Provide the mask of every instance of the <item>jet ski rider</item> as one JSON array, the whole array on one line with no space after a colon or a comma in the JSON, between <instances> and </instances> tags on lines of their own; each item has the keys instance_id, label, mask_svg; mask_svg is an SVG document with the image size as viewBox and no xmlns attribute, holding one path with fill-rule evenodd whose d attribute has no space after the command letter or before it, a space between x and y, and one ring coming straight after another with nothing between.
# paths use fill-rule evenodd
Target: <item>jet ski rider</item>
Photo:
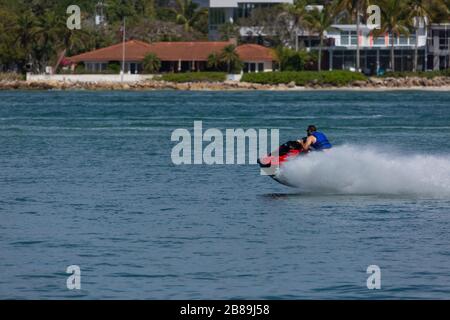
<instances>
[{"instance_id":1,"label":"jet ski rider","mask_svg":"<svg viewBox=\"0 0 450 320\"><path fill-rule=\"evenodd\" d=\"M326 150L332 148L332 146L325 134L318 132L316 126L312 125L309 125L307 129L307 138L304 140L298 140L298 141L302 146L304 150L309 150L311 146L313 149L314 147L314 151L321 151Z\"/></svg>"}]
</instances>

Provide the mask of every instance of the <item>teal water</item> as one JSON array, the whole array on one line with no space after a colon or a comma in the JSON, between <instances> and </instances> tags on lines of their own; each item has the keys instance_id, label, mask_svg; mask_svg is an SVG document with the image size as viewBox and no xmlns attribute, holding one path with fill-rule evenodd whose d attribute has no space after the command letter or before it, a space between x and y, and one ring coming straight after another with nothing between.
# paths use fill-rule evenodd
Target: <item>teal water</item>
<instances>
[{"instance_id":1,"label":"teal water","mask_svg":"<svg viewBox=\"0 0 450 320\"><path fill-rule=\"evenodd\" d=\"M294 299L315 298L319 299L450 298L450 92L173 92L3 92L0 97L0 298L189 299ZM280 128L281 141L302 137L307 124L317 124L337 147L329 162L319 158L292 165L288 173L304 182L303 190L288 188L260 174L256 165L173 165L171 159L171 132L177 128L192 129L194 120L203 120L203 128ZM81 290L67 290L65 270L70 264L81 267ZM377 264L381 269L381 290L369 290L366 286L366 267Z\"/></svg>"}]
</instances>

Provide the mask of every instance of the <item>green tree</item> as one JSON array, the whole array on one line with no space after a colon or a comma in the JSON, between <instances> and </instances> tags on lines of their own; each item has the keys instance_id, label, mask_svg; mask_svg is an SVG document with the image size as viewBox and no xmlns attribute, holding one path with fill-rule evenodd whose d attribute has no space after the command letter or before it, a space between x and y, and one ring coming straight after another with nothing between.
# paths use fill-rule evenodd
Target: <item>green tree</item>
<instances>
[{"instance_id":1,"label":"green tree","mask_svg":"<svg viewBox=\"0 0 450 320\"><path fill-rule=\"evenodd\" d=\"M26 63L34 63L34 52L35 42L38 31L38 27L37 20L31 11L25 11L17 17L16 24L15 28L12 31L14 35L14 43L17 47L16 56L15 58L18 64L20 69L22 69Z\"/></svg>"},{"instance_id":2,"label":"green tree","mask_svg":"<svg viewBox=\"0 0 450 320\"><path fill-rule=\"evenodd\" d=\"M239 27L237 24L233 23L227 21L227 22L219 26L219 32L221 40L227 41L233 38L238 38L239 36Z\"/></svg>"},{"instance_id":3,"label":"green tree","mask_svg":"<svg viewBox=\"0 0 450 320\"><path fill-rule=\"evenodd\" d=\"M234 45L229 45L225 47L224 48L220 55L220 59L227 67L227 73L236 72L242 68L242 63L237 52L236 51L236 46Z\"/></svg>"},{"instance_id":4,"label":"green tree","mask_svg":"<svg viewBox=\"0 0 450 320\"><path fill-rule=\"evenodd\" d=\"M15 34L10 30L14 30L16 23L16 17L12 15L7 11L0 8L0 72L7 71L9 65L14 63L14 57L17 56L17 48L15 44Z\"/></svg>"},{"instance_id":5,"label":"green tree","mask_svg":"<svg viewBox=\"0 0 450 320\"><path fill-rule=\"evenodd\" d=\"M196 24L203 18L201 17L207 16L207 8L199 8L199 6L191 0L176 0L176 6L172 9L176 15L176 23L183 25L185 32L194 31Z\"/></svg>"},{"instance_id":6,"label":"green tree","mask_svg":"<svg viewBox=\"0 0 450 320\"><path fill-rule=\"evenodd\" d=\"M38 19L37 29L35 41L34 55L35 54L38 66L38 70L42 71L49 63L51 59L56 57L58 50L62 49L61 35L67 28L65 21L57 12L47 9Z\"/></svg>"},{"instance_id":7,"label":"green tree","mask_svg":"<svg viewBox=\"0 0 450 320\"><path fill-rule=\"evenodd\" d=\"M222 65L221 55L214 52L210 54L209 54L207 62L207 67L214 70L220 70Z\"/></svg>"},{"instance_id":8,"label":"green tree","mask_svg":"<svg viewBox=\"0 0 450 320\"><path fill-rule=\"evenodd\" d=\"M295 0L293 4L287 4L284 9L289 13L291 18L294 31L295 40L294 41L295 45L295 49L297 50L299 49L298 38L299 34L298 33L299 31L304 32L306 25L306 18L307 12L306 8L308 0Z\"/></svg>"},{"instance_id":9,"label":"green tree","mask_svg":"<svg viewBox=\"0 0 450 320\"><path fill-rule=\"evenodd\" d=\"M409 14L408 9L405 2L401 2L397 0L379 0L381 11L381 29L375 29L374 34L389 33L391 43L390 44L390 69L395 72L395 38L403 34L409 35L409 30L411 26L411 20Z\"/></svg>"},{"instance_id":10,"label":"green tree","mask_svg":"<svg viewBox=\"0 0 450 320\"><path fill-rule=\"evenodd\" d=\"M121 0L109 0L106 2L107 6L107 11L108 21L111 23L121 23L125 17L135 17L136 13L133 3L133 1Z\"/></svg>"},{"instance_id":11,"label":"green tree","mask_svg":"<svg viewBox=\"0 0 450 320\"><path fill-rule=\"evenodd\" d=\"M154 53L150 53L146 55L143 61L143 67L145 72L151 74L158 72L161 67L161 61L158 56Z\"/></svg>"},{"instance_id":12,"label":"green tree","mask_svg":"<svg viewBox=\"0 0 450 320\"><path fill-rule=\"evenodd\" d=\"M341 10L345 10L350 16L352 20L356 20L356 32L357 36L356 51L356 69L359 70L360 68L360 48L359 37L361 26L361 16L366 16L366 10L371 1L369 0L337 0L335 7L336 14L338 14Z\"/></svg>"},{"instance_id":13,"label":"green tree","mask_svg":"<svg viewBox=\"0 0 450 320\"><path fill-rule=\"evenodd\" d=\"M414 60L413 71L417 71L418 61L418 40L419 36L418 32L420 23L427 21L428 23L432 22L433 17L432 14L432 1L428 0L407 0L407 6L409 10L410 19L414 21L414 23L416 38L414 50ZM435 4L442 3L442 1L434 0Z\"/></svg>"},{"instance_id":14,"label":"green tree","mask_svg":"<svg viewBox=\"0 0 450 320\"><path fill-rule=\"evenodd\" d=\"M313 54L309 53L304 50L297 51L286 47L280 46L276 50L277 58L280 70L281 71L298 71L305 70L305 66L311 64L315 63L315 58Z\"/></svg>"},{"instance_id":15,"label":"green tree","mask_svg":"<svg viewBox=\"0 0 450 320\"><path fill-rule=\"evenodd\" d=\"M135 10L138 15L142 17L150 19L154 19L156 16L155 0L137 0L135 6Z\"/></svg>"},{"instance_id":16,"label":"green tree","mask_svg":"<svg viewBox=\"0 0 450 320\"><path fill-rule=\"evenodd\" d=\"M325 33L330 27L333 23L334 19L334 14L335 10L334 5L328 4L323 7L322 11L316 8L312 9L314 10L309 11L305 18L308 24L309 29L319 34L320 41L319 48L318 62L317 63L318 67L318 71L321 71L322 54L324 35Z\"/></svg>"}]
</instances>

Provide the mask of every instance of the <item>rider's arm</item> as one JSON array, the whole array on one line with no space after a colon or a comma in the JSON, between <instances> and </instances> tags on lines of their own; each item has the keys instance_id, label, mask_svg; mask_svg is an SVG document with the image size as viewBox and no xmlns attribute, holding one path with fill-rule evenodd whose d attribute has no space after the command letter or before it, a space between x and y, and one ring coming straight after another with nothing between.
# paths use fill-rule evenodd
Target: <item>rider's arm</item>
<instances>
[{"instance_id":1,"label":"rider's arm","mask_svg":"<svg viewBox=\"0 0 450 320\"><path fill-rule=\"evenodd\" d=\"M312 144L314 144L316 142L316 138L315 137L311 135L312 136L309 136L306 140L306 142L304 142L301 140L299 140L299 141L302 146L304 150L308 150Z\"/></svg>"}]
</instances>

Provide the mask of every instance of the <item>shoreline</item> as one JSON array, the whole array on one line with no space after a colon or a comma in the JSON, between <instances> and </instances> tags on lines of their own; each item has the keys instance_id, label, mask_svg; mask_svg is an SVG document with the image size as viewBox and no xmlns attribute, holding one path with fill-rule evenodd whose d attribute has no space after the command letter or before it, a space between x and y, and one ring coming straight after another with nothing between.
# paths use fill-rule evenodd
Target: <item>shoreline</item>
<instances>
[{"instance_id":1,"label":"shoreline","mask_svg":"<svg viewBox=\"0 0 450 320\"><path fill-rule=\"evenodd\" d=\"M450 91L450 78L446 77L432 78L434 79L418 78L370 78L365 81L356 81L348 85L342 86L335 86L327 84L309 84L305 86L298 86L292 82L288 84L263 84L231 81L219 82L193 82L181 83L162 81L155 81L127 82L123 83L117 82L67 82L50 80L40 81L26 81L22 80L4 81L0 81L0 91L19 90L57 90L66 91L78 90L103 91L107 90L116 91L126 90L131 91L144 91L167 90L190 91L297 91L365 91L369 92L386 91Z\"/></svg>"}]
</instances>

